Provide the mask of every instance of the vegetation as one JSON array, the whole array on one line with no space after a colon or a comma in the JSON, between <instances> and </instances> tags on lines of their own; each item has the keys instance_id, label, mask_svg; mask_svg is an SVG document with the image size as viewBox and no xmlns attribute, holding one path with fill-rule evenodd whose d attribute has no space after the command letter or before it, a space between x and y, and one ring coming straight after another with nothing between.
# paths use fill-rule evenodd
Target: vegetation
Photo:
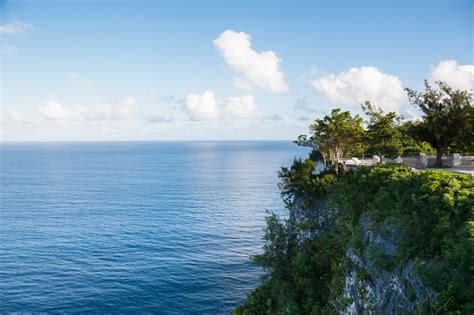
<instances>
[{"instance_id":1,"label":"vegetation","mask_svg":"<svg viewBox=\"0 0 474 315\"><path fill-rule=\"evenodd\" d=\"M274 214L268 217L264 238L265 243L262 254L253 257L253 261L267 270L261 285L250 294L244 303L236 308L235 314L331 314L343 311L351 301L342 293L350 266L346 256L350 249L379 269L362 271L357 274L358 279L370 282L377 272L390 272L401 266L414 265L416 274L425 286L436 293L436 297L419 304L414 312L422 314L474 314L474 180L472 176L437 171L415 172L403 165L360 167L356 172L339 171L341 158L366 152L393 158L405 154L437 152L437 165L441 165L442 154L454 149L469 152L473 151L474 110L471 104L471 95L466 91L455 91L440 81L436 90L425 82L425 91L421 93L408 89L409 99L424 112L422 120L401 123L401 118L392 112L386 114L368 102L363 107L368 119L364 129L362 117L336 109L310 126L311 136L300 136L296 143L315 148L307 160L295 160L292 166L282 168L279 174L281 179L280 186L282 197L290 211L297 207L307 212L321 211L325 213L324 222L315 222L307 218L281 220ZM388 253L368 242L361 234L376 228L389 234L397 230L395 253ZM318 148L326 156L332 166L320 174L315 174L316 165L312 158ZM409 301L418 301L418 289L407 283L406 296ZM369 227L361 223L368 221Z\"/></svg>"},{"instance_id":2,"label":"vegetation","mask_svg":"<svg viewBox=\"0 0 474 315\"><path fill-rule=\"evenodd\" d=\"M417 155L423 153L429 155L434 155L436 151L428 142L415 139L412 137L411 132L412 121L406 121L408 122L401 123L398 127L400 134L401 138L400 138L403 148L403 155ZM456 151L459 152L461 151Z\"/></svg>"},{"instance_id":3,"label":"vegetation","mask_svg":"<svg viewBox=\"0 0 474 315\"><path fill-rule=\"evenodd\" d=\"M239 314L314 314L339 312L349 301L343 298L344 276L347 270L346 253L349 247L359 247L359 252L371 260L380 268L388 271L409 261L416 262L419 276L425 284L437 292L437 299L427 306L427 310L434 313L462 312L467 314L474 312L474 296L472 260L474 252L472 227L474 182L473 177L437 171L415 173L405 166L381 166L361 169L357 172L344 174L337 176L328 174L312 175L311 168L299 167L306 162L295 161L296 166L281 173L284 199L305 197L307 190L317 194L319 200L324 199L326 205L333 210L324 232L315 237L298 241L298 232L318 229L313 225L297 225L288 220L282 222L274 214L267 219L267 228L264 239L266 243L262 254L253 260L269 272L262 283L234 313ZM391 258L374 247L365 245L360 239L360 218L369 214L372 224L382 224L389 222L401 230L403 237L396 256ZM417 297L414 289L410 288L410 299ZM288 180L303 175L303 181ZM365 278L370 279L371 274L363 274ZM307 188L298 189L301 184Z\"/></svg>"},{"instance_id":4,"label":"vegetation","mask_svg":"<svg viewBox=\"0 0 474 315\"><path fill-rule=\"evenodd\" d=\"M367 102L362 107L366 114L369 118L366 135L366 139L368 146L374 154L380 157L382 165L383 163L383 158L386 156L390 158L395 158L402 155L403 151L400 128L398 128L401 118L394 112L390 112L386 115L379 107L378 109L369 102Z\"/></svg>"},{"instance_id":5,"label":"vegetation","mask_svg":"<svg viewBox=\"0 0 474 315\"><path fill-rule=\"evenodd\" d=\"M326 157L336 172L343 157L371 155L379 155L383 164L383 157L395 158L403 154L410 155L422 153L431 154L436 153L436 166L442 166L442 156L446 153L474 154L474 108L472 104L472 95L467 91L455 90L442 82L438 82L435 89L425 80L425 92L420 92L410 89L406 89L410 102L418 108L423 115L422 120L406 121L402 123L403 118L394 112L384 113L380 108L368 102L361 106L368 118L365 122L366 128L363 127L364 120L358 115L352 116L350 112L337 108L321 119L316 119L310 127L311 136L304 135L298 136L297 144L319 149Z\"/></svg>"},{"instance_id":6,"label":"vegetation","mask_svg":"<svg viewBox=\"0 0 474 315\"><path fill-rule=\"evenodd\" d=\"M437 83L438 88L434 88L425 80L425 92L417 92L411 89L407 89L409 100L423 112L423 120L412 122L410 130L414 138L430 143L436 150L436 166L442 166L442 156L451 145L462 146L467 145L472 149L473 144L474 126L474 120L473 107L471 103L472 96L467 91L455 90L442 82Z\"/></svg>"},{"instance_id":7,"label":"vegetation","mask_svg":"<svg viewBox=\"0 0 474 315\"><path fill-rule=\"evenodd\" d=\"M283 200L290 207L295 196L303 196L322 197L327 193L327 189L331 183L335 181L335 176L329 172L319 176L314 176L313 172L316 166L314 162L310 159L306 159L304 162L299 159L294 161L294 162L290 168L284 167L280 170L279 175L281 179L279 186Z\"/></svg>"},{"instance_id":8,"label":"vegetation","mask_svg":"<svg viewBox=\"0 0 474 315\"><path fill-rule=\"evenodd\" d=\"M309 127L312 135L309 139L305 136L301 136L298 138L298 142L307 144L307 142L317 144L319 150L327 155L332 164L333 168L336 173L338 172L338 167L343 156L355 149L362 144L362 140L364 132L362 125L363 119L357 115L353 117L348 111L343 112L339 109L333 109L330 116L326 116L321 119L316 119L313 124Z\"/></svg>"}]
</instances>

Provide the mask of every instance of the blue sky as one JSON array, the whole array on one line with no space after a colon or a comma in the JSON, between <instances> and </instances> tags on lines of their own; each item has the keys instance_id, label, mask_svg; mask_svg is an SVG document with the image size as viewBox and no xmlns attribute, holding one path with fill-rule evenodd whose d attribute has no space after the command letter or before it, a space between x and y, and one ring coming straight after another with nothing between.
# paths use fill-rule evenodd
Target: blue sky
<instances>
[{"instance_id":1,"label":"blue sky","mask_svg":"<svg viewBox=\"0 0 474 315\"><path fill-rule=\"evenodd\" d=\"M2 141L97 140L186 140L291 139L307 131L310 120L325 114L335 107L359 111L359 103L366 99L387 110L395 110L410 118L417 115L404 96L403 87L421 88L424 79L445 81L458 88L472 88L473 71L473 9L471 1L148 1L0 1L1 97L1 119Z\"/></svg>"}]
</instances>

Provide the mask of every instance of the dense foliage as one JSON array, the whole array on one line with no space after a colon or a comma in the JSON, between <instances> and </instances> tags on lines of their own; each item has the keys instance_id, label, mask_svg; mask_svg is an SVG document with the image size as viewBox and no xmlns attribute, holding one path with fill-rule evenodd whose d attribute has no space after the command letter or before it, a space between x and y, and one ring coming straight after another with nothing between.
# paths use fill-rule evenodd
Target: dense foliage
<instances>
[{"instance_id":1,"label":"dense foliage","mask_svg":"<svg viewBox=\"0 0 474 315\"><path fill-rule=\"evenodd\" d=\"M315 169L316 165L313 160L309 159L302 161L299 159L294 161L290 168L282 167L279 173L279 176L281 180L279 187L281 190L281 195L287 206L291 207L293 201L295 196L313 196L311 198L322 197L326 194L330 184L334 182L336 178L331 172L327 172L319 176L315 176L313 172Z\"/></svg>"},{"instance_id":2,"label":"dense foliage","mask_svg":"<svg viewBox=\"0 0 474 315\"><path fill-rule=\"evenodd\" d=\"M333 313L342 310L348 301L341 297L347 268L346 257L347 249L360 247L360 217L369 214L374 224L390 223L399 227L403 235L396 257L386 257L373 248L362 248L370 259L386 271L409 261L415 262L417 272L422 281L437 292L436 300L419 308L419 313L453 313L472 314L474 310L474 284L473 280L474 234L473 202L474 186L474 177L438 171L416 173L403 166L381 166L361 169L357 172L334 175L328 174L312 175L312 162L297 160L291 168L282 170L282 195L287 200L312 196L319 200L325 200L325 204L333 210L325 231L302 241L296 237L301 230L315 230L314 225L296 224L290 220L281 221L274 215L268 217L264 251L261 255L255 257L254 261L268 271L261 284L247 299L244 304L236 308L235 314L310 314ZM288 202L290 208L294 203Z\"/></svg>"},{"instance_id":3,"label":"dense foliage","mask_svg":"<svg viewBox=\"0 0 474 315\"><path fill-rule=\"evenodd\" d=\"M331 111L331 115L326 116L321 119L316 119L313 124L309 127L312 135L308 140L306 136L302 136L297 140L301 143L316 143L320 151L326 153L336 172L338 169L337 167L341 159L350 152L356 149L362 144L362 139L364 132L362 124L363 120L359 115L352 116L350 112L346 111L343 112L338 108Z\"/></svg>"},{"instance_id":4,"label":"dense foliage","mask_svg":"<svg viewBox=\"0 0 474 315\"><path fill-rule=\"evenodd\" d=\"M422 113L422 118L418 120L408 120L402 123L403 117L394 112L384 113L380 108L385 104L373 104L367 102L361 106L367 117L366 122L358 115L353 116L350 112L335 108L330 114L318 119L309 127L311 136L304 135L298 136L297 144L319 149L337 172L337 167L344 157L379 155L383 164L383 157L395 158L402 155L413 155L421 153L431 154L436 153L436 166L442 166L442 155L448 153L460 153L464 155L474 154L474 108L472 104L472 95L467 91L453 89L443 82L437 82L434 88L425 80L425 91L421 92L406 88L410 102Z\"/></svg>"},{"instance_id":5,"label":"dense foliage","mask_svg":"<svg viewBox=\"0 0 474 315\"><path fill-rule=\"evenodd\" d=\"M380 157L383 164L383 157L395 158L402 155L403 151L403 147L401 139L401 129L399 128L400 118L395 112L390 112L386 114L379 108L378 109L369 102L367 102L362 107L369 118L367 128L366 137L366 141L371 152L372 153Z\"/></svg>"},{"instance_id":6,"label":"dense foliage","mask_svg":"<svg viewBox=\"0 0 474 315\"><path fill-rule=\"evenodd\" d=\"M474 152L474 112L471 102L471 95L466 91L454 90L440 81L435 89L425 82L425 91L420 93L407 88L409 100L423 112L422 120L402 122L395 112L386 113L367 102L363 107L368 119L364 126L362 117L336 109L310 126L311 136L301 135L295 143L313 147L313 153L307 161L295 160L292 166L280 170L282 197L290 211L298 210L305 218L281 220L274 214L268 217L263 253L252 259L267 271L261 285L249 295L244 304L236 308L235 314L329 314L343 312L351 301L344 297L343 291L350 265L347 259L347 252L355 252L381 271L393 271L396 266L413 266L417 276L429 292L435 292L435 298L417 300L417 290L410 282L405 299L417 304L415 312L423 314L474 314L474 180L472 176L437 171L415 172L403 165L363 167L354 172L346 172L345 167L340 168L342 158L366 153L393 158L404 154L431 153L436 150L437 164L441 165L443 153L453 150L463 153ZM363 232L378 226L387 233L396 232L394 252L387 253L362 239ZM323 153L332 166L321 173L316 172L316 156ZM374 275L364 271L356 274L369 282Z\"/></svg>"},{"instance_id":7,"label":"dense foliage","mask_svg":"<svg viewBox=\"0 0 474 315\"><path fill-rule=\"evenodd\" d=\"M472 96L467 91L455 90L442 82L437 83L437 88L432 86L425 80L425 91L419 92L409 89L407 90L410 101L422 111L423 115L423 120L412 122L411 133L417 139L429 142L436 149L437 163L438 167L442 165L442 155L453 145L461 149L464 145L472 148L474 133L474 122L473 107L471 103Z\"/></svg>"},{"instance_id":8,"label":"dense foliage","mask_svg":"<svg viewBox=\"0 0 474 315\"><path fill-rule=\"evenodd\" d=\"M403 155L409 156L412 155L417 155L423 153L429 155L434 155L436 151L428 142L420 140L415 139L412 134L412 127L413 121L406 121L408 122L401 123L398 127L400 134L400 140L402 144L403 150ZM465 153L459 150L453 153Z\"/></svg>"}]
</instances>

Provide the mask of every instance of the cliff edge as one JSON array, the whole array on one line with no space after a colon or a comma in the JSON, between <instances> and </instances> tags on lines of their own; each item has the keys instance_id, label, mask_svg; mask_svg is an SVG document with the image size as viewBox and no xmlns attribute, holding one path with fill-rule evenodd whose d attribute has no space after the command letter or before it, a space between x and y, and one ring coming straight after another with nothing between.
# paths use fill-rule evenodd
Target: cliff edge
<instances>
[{"instance_id":1,"label":"cliff edge","mask_svg":"<svg viewBox=\"0 0 474 315\"><path fill-rule=\"evenodd\" d=\"M296 161L291 168L282 170L282 195L289 210L288 220L281 220L274 215L268 218L263 253L255 257L254 261L266 269L267 275L259 286L234 313L239 314L313 314L328 313L351 314L443 314L447 313L472 314L474 310L473 293L473 200L474 182L472 176L454 174L438 171L415 173L406 167L398 165L361 168L357 171L338 175L327 173L313 175L311 160Z\"/></svg>"}]
</instances>

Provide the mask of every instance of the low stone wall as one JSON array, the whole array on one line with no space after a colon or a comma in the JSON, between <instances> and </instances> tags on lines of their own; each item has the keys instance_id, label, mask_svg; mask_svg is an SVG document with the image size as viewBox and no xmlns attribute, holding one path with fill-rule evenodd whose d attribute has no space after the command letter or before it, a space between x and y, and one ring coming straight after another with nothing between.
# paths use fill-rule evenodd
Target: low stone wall
<instances>
[{"instance_id":1,"label":"low stone wall","mask_svg":"<svg viewBox=\"0 0 474 315\"><path fill-rule=\"evenodd\" d=\"M402 159L402 163L410 167L418 169L427 167L426 166L424 162L426 162L418 155L416 156L403 156Z\"/></svg>"},{"instance_id":2,"label":"low stone wall","mask_svg":"<svg viewBox=\"0 0 474 315\"><path fill-rule=\"evenodd\" d=\"M418 155L408 156L404 156L394 159L384 158L384 163L390 164L393 163L402 163L410 167L418 169L425 169L434 166L436 162L436 156L432 155L427 155L422 153ZM453 167L463 166L464 167L474 167L474 156L462 156L458 154L451 154L453 155L443 156L443 165ZM356 160L350 159L346 160L346 166L350 168L356 168L360 165L372 165L376 164L380 161L380 157L375 156L374 157L361 160Z\"/></svg>"},{"instance_id":3,"label":"low stone wall","mask_svg":"<svg viewBox=\"0 0 474 315\"><path fill-rule=\"evenodd\" d=\"M462 156L461 158L461 162L460 166L464 166L473 167L474 165L474 156Z\"/></svg>"}]
</instances>

